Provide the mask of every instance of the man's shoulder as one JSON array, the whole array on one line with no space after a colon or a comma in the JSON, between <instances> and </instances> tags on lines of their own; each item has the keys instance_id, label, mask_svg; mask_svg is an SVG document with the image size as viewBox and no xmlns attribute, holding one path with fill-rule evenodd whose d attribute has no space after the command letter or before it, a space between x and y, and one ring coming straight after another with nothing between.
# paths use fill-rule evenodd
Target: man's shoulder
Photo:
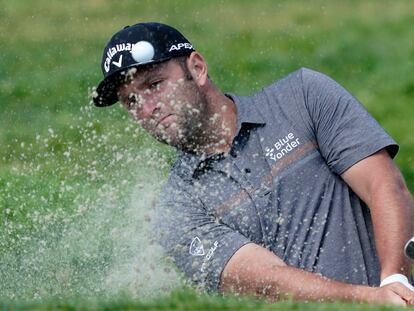
<instances>
[{"instance_id":1,"label":"man's shoulder","mask_svg":"<svg viewBox=\"0 0 414 311\"><path fill-rule=\"evenodd\" d=\"M286 95L292 92L297 92L309 85L312 84L312 81L323 79L329 77L318 71L306 67L302 67L274 81L270 84L263 87L259 91L255 92L250 95L246 96L242 96L234 94L231 94L232 96L237 98L241 104L260 104L261 101L266 99L269 94L273 94Z\"/></svg>"},{"instance_id":2,"label":"man's shoulder","mask_svg":"<svg viewBox=\"0 0 414 311\"><path fill-rule=\"evenodd\" d=\"M267 102L271 104L271 106L278 102L281 104L289 102L293 98L294 98L303 91L304 81L304 76L307 80L312 79L312 75L316 77L320 73L311 69L303 67L297 70L290 73L274 81L270 84L265 86L259 91L247 96L244 100L250 103L263 109L263 105Z\"/></svg>"},{"instance_id":3,"label":"man's shoulder","mask_svg":"<svg viewBox=\"0 0 414 311\"><path fill-rule=\"evenodd\" d=\"M296 86L297 87L301 87L308 82L314 79L318 79L322 77L327 77L323 74L315 70L304 67L302 67L297 70L290 73L266 86L263 90L265 90L273 88L277 88L282 89L287 87L291 88Z\"/></svg>"},{"instance_id":4,"label":"man's shoulder","mask_svg":"<svg viewBox=\"0 0 414 311\"><path fill-rule=\"evenodd\" d=\"M268 85L264 87L259 91L249 96L238 99L241 104L243 111L247 111L249 115L261 115L263 123L269 125L267 129L274 131L276 124L282 126L282 131L284 127L289 127L293 124L299 124L309 119L308 107L306 102L308 99L308 93L313 87L317 87L323 83L325 75L317 71L304 67L302 67L288 74Z\"/></svg>"},{"instance_id":5,"label":"man's shoulder","mask_svg":"<svg viewBox=\"0 0 414 311\"><path fill-rule=\"evenodd\" d=\"M297 70L290 73L264 87L259 91L249 96L247 96L245 100L263 109L264 103L268 102L272 106L276 103L283 105L289 105L292 101L296 101L304 98L304 95L310 90L316 88L323 88L325 84L331 84L334 80L328 76L318 71L304 67L302 67Z\"/></svg>"}]
</instances>

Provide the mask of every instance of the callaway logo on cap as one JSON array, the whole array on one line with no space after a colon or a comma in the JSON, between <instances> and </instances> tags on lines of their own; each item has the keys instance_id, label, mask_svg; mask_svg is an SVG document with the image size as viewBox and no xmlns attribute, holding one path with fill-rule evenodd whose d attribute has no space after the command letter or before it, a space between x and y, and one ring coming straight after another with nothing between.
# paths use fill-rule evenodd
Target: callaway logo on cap
<instances>
[{"instance_id":1,"label":"callaway logo on cap","mask_svg":"<svg viewBox=\"0 0 414 311\"><path fill-rule=\"evenodd\" d=\"M103 53L101 65L104 78L97 87L93 100L96 106L101 107L112 105L118 101L117 92L117 88L119 84L119 76L126 73L126 69L143 65L163 62L172 58L191 54L194 50L192 44L177 30L167 25L159 23L139 23L132 26L127 26L114 35L106 46Z\"/></svg>"}]
</instances>

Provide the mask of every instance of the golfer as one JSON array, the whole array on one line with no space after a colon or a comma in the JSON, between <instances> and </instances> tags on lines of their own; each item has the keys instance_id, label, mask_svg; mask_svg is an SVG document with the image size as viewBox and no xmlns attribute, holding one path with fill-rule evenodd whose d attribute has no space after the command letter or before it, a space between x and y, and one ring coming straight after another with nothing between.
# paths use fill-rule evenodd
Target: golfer
<instances>
[{"instance_id":1,"label":"golfer","mask_svg":"<svg viewBox=\"0 0 414 311\"><path fill-rule=\"evenodd\" d=\"M109 106L119 101L154 138L177 148L178 154L157 209L156 229L166 253L194 284L209 291L253 295L272 301L282 299L329 301L335 300L404 305L414 302L414 293L410 284L410 264L403 254L404 243L413 235L413 202L402 176L392 159L397 154L398 146L356 99L346 90L330 78L313 70L302 68L275 82L249 97L222 93L211 80L205 59L180 32L169 26L158 23L140 23L123 29L113 36L105 48L102 59L103 80L96 89L93 100L97 107Z\"/></svg>"}]
</instances>

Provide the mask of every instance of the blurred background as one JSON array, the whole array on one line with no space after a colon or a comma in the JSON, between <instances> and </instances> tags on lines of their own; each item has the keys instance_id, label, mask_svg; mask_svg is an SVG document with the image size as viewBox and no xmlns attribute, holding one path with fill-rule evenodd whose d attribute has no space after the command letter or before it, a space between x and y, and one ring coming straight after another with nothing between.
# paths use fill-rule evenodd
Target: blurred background
<instances>
[{"instance_id":1,"label":"blurred background","mask_svg":"<svg viewBox=\"0 0 414 311\"><path fill-rule=\"evenodd\" d=\"M353 93L401 146L396 161L413 193L414 189L414 22L414 1L405 0L259 1L236 0L222 1L179 0L175 1L90 0L54 1L2 0L0 7L0 300L37 300L78 297L109 297L123 295L141 300L168 293L184 285L176 271L163 261L150 233L151 211L175 155L175 151L150 139L118 105L103 109L94 108L88 95L102 77L100 62L103 48L111 36L124 26L144 21L157 21L170 24L180 30L206 58L212 79L224 91L247 95L301 67L307 67L329 75Z\"/></svg>"}]
</instances>

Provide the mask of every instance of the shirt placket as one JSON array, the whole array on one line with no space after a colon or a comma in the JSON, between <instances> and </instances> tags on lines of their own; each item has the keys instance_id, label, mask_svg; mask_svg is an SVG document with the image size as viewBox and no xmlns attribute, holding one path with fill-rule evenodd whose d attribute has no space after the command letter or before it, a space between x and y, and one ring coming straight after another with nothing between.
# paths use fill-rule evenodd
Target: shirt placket
<instances>
[{"instance_id":1,"label":"shirt placket","mask_svg":"<svg viewBox=\"0 0 414 311\"><path fill-rule=\"evenodd\" d=\"M270 196L271 192L271 188L264 185L259 184L252 182L247 169L249 168L249 160L241 156L231 157L232 176L239 184L243 191L247 193L252 203L256 213L257 213L260 224L260 229L262 236L263 245L267 245L269 241L269 237L267 227L264 221L264 214L267 209L266 207L269 203Z\"/></svg>"}]
</instances>

